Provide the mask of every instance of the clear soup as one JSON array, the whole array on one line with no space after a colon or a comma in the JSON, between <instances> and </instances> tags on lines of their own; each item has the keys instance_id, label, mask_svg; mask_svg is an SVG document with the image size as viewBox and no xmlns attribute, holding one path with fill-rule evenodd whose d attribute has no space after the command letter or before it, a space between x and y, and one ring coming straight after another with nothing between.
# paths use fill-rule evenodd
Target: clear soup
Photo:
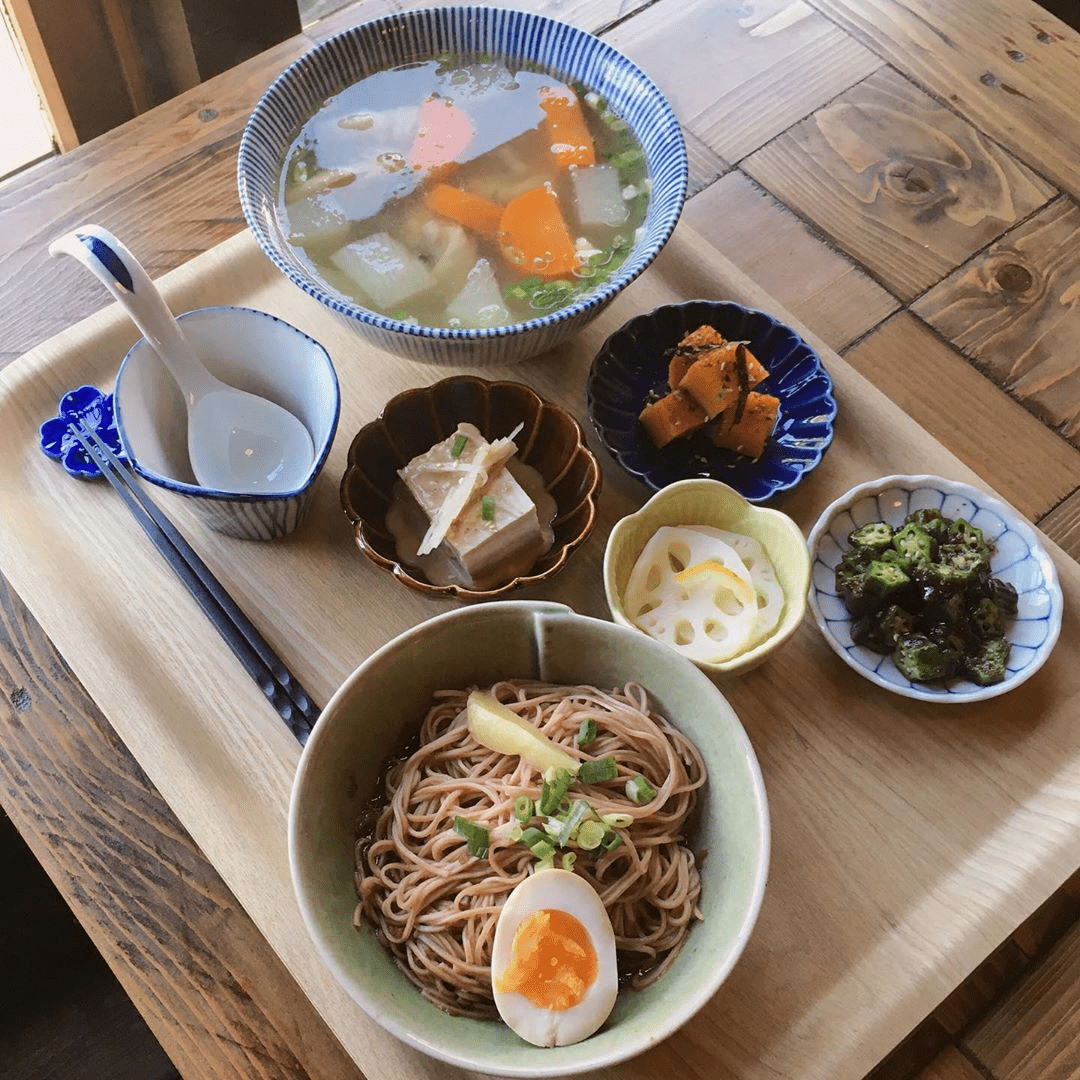
<instances>
[{"instance_id":1,"label":"clear soup","mask_svg":"<svg viewBox=\"0 0 1080 1080\"><path fill-rule=\"evenodd\" d=\"M445 56L374 73L327 100L300 129L286 156L278 207L298 254L335 290L365 307L396 319L426 326L482 328L522 322L560 309L602 286L628 257L647 210L649 185L644 152L626 123L596 94L579 85L568 85L541 71L484 56L467 59Z\"/></svg>"}]
</instances>

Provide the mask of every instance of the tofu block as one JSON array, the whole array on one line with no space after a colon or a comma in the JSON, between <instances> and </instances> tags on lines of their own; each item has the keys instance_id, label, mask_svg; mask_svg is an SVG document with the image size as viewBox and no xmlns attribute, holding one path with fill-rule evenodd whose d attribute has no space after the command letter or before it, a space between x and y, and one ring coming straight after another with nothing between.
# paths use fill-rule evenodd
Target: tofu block
<instances>
[{"instance_id":1,"label":"tofu block","mask_svg":"<svg viewBox=\"0 0 1080 1080\"><path fill-rule=\"evenodd\" d=\"M735 422L735 407L720 416L716 424L709 428L709 436L715 445L754 458L760 457L764 450L765 444L775 425L779 407L779 399L774 396L753 391L748 394L741 417Z\"/></svg>"},{"instance_id":2,"label":"tofu block","mask_svg":"<svg viewBox=\"0 0 1080 1080\"><path fill-rule=\"evenodd\" d=\"M692 398L680 389L671 392L643 409L638 416L650 439L657 448L661 448L673 440L697 430L705 425L707 418L703 410L696 404Z\"/></svg>"},{"instance_id":3,"label":"tofu block","mask_svg":"<svg viewBox=\"0 0 1080 1080\"><path fill-rule=\"evenodd\" d=\"M453 434L407 464L399 473L413 497L430 521L434 522L447 503L461 494L459 484L473 485L442 538L443 547L461 566L475 583L490 580L503 566L517 566L524 554L534 559L544 545L535 504L505 466L505 457L490 467L486 483L476 484L475 464L484 462L492 446L474 425L461 423ZM493 501L491 520L483 520L483 502L485 495ZM452 452L462 436L466 441L457 458Z\"/></svg>"}]
</instances>

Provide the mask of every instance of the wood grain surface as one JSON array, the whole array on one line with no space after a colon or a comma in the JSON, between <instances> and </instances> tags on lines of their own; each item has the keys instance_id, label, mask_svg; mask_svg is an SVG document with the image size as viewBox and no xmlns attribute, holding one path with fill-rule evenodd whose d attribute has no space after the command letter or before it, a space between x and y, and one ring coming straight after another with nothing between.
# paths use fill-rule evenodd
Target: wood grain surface
<instances>
[{"instance_id":1,"label":"wood grain surface","mask_svg":"<svg viewBox=\"0 0 1080 1080\"><path fill-rule=\"evenodd\" d=\"M1070 663L1072 619L1047 670L1011 695L1009 709L991 701L949 717L886 693L869 694L863 681L837 663L809 624L767 668L725 688L761 759L772 808L774 857L767 900L747 954L721 992L676 1039L614 1072L643 1078L692 1046L720 1077L858 1078L1080 863L1080 849L1067 829L1038 827L1072 812L1056 778L1075 759L1069 699L1080 690L1080 666ZM4 568L106 716L355 1061L375 1080L446 1073L375 1028L333 983L307 939L291 897L284 841L286 807L298 748L183 591L100 486L71 483L25 441L54 394L80 371L100 383L132 334L123 314L111 307L50 341L1 374L4 430L0 450L19 464L18 477L0 492L0 511L21 505L23 535L40 537L60 515L66 526L47 546L27 546L0 532ZM355 664L388 638L443 607L400 586L359 558L334 502L348 437L336 441L310 520L282 545L250 545L200 531L178 500L161 498L168 512L198 540L201 554L308 687L323 701ZM366 347L308 297L280 278L245 233L165 277L166 295L179 310L211 302L241 303L276 313L324 342L339 362L343 433L354 431L399 389L446 374ZM805 529L834 494L867 476L922 467L960 477L971 475L942 447L822 343L841 407L836 439L821 467L783 502ZM602 338L637 309L710 290L791 317L683 224L653 268L574 342L529 369L530 383L584 418L579 386ZM598 563L610 524L642 502L642 492L615 474L607 487L596 534L545 594L591 614L604 612ZM1080 569L1061 557L1067 600L1080 599ZM152 614L164 609L184 623L183 637ZM76 565L82 584L77 596L63 590ZM993 767L1007 747L1011 767Z\"/></svg>"},{"instance_id":2,"label":"wood grain surface","mask_svg":"<svg viewBox=\"0 0 1080 1080\"><path fill-rule=\"evenodd\" d=\"M1080 311L1080 205L1063 195L991 244L912 305L912 311L958 347L983 370L1074 443L1080 440L1080 376L1076 353L1076 326Z\"/></svg>"},{"instance_id":3,"label":"wood grain surface","mask_svg":"<svg viewBox=\"0 0 1080 1080\"><path fill-rule=\"evenodd\" d=\"M1046 347L1038 364L1077 352L1080 322L1069 293L1067 237L1080 183L1075 101L1080 100L1080 36L1026 0L999 0L976 6L957 0L798 0L792 3L718 1L705 24L701 6L554 0L543 9L614 40L640 61L680 104L690 149L694 193L686 220L783 303L974 470L1003 490L1074 558L1080 556L1080 497L1071 446L1040 424L1053 415L994 373L1019 345L978 329L990 321L1007 336L1005 312L1015 312ZM0 799L185 1076L354 1076L356 1069L219 876L115 735L17 596L0 587L0 668L5 704L0 711ZM240 130L253 102L277 72L312 43L355 20L408 5L364 2L74 152L0 185L0 365L108 303L92 280L44 255L50 238L83 221L96 220L125 238L157 277L242 230L233 171ZM872 77L895 86L898 73L923 109L936 104L963 122L955 141L1033 192L1049 193L1028 217L1017 215L989 242L995 248L1040 229L1050 247L1024 243L1022 268L1057 294L1058 306L973 286L968 276L992 248L967 245L970 261L948 265L909 310L893 280L906 277L889 250L863 265L834 229L846 216L827 199L792 198L790 176L775 190L749 177L745 157L787 135ZM1057 1029L1016 1008L1008 1016L1043 1040L1047 1076L1073 1076L1077 1057L1053 1057ZM979 1045L1007 1074L1027 1059L1011 1053L1004 1011ZM657 1059L670 1076L702 1075L694 1042ZM953 1054L945 1056L923 1080L971 1080ZM810 171L824 175L836 160L831 145L811 142ZM963 391L947 398L926 389L927 377L945 369ZM908 154L930 153L938 142L911 142L909 123L896 134ZM121 857L160 852L168 856L124 873ZM599 558L590 550L579 553L581 575L596 573ZM933 321L962 302L968 313L943 327ZM971 950L993 955L1001 940L985 940ZM1011 452L1003 459L994 436L999 428ZM190 939L204 962L186 965ZM1065 978L1044 984L1069 998ZM751 84L743 94L731 65ZM1000 183L985 196L1001 202ZM1015 927L1026 912L1009 909Z\"/></svg>"},{"instance_id":4,"label":"wood grain surface","mask_svg":"<svg viewBox=\"0 0 1080 1080\"><path fill-rule=\"evenodd\" d=\"M747 173L793 209L820 224L835 242L903 300L910 301L974 253L1049 200L1056 190L954 113L937 102L893 69L875 73L769 143L742 164Z\"/></svg>"}]
</instances>

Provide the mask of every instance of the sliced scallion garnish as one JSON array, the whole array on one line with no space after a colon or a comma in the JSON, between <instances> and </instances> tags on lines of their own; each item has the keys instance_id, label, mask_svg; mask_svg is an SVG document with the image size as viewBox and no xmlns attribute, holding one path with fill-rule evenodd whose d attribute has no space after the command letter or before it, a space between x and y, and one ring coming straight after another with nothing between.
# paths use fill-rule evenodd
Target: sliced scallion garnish
<instances>
[{"instance_id":1,"label":"sliced scallion garnish","mask_svg":"<svg viewBox=\"0 0 1080 1080\"><path fill-rule=\"evenodd\" d=\"M523 830L521 841L523 843L532 850L539 844L548 842L548 838L544 831L535 827L530 827Z\"/></svg>"},{"instance_id":2,"label":"sliced scallion garnish","mask_svg":"<svg viewBox=\"0 0 1080 1080\"><path fill-rule=\"evenodd\" d=\"M454 831L466 839L468 853L472 856L479 858L487 858L489 847L489 834L487 829L461 816L455 816L453 825Z\"/></svg>"},{"instance_id":3,"label":"sliced scallion garnish","mask_svg":"<svg viewBox=\"0 0 1080 1080\"><path fill-rule=\"evenodd\" d=\"M569 769L563 768L556 768L544 782L539 802L539 813L543 815L553 815L558 812L565 798L573 777Z\"/></svg>"},{"instance_id":4,"label":"sliced scallion garnish","mask_svg":"<svg viewBox=\"0 0 1080 1080\"><path fill-rule=\"evenodd\" d=\"M573 803L561 824L561 828L557 838L560 845L564 847L574 838L579 827L592 812L592 808L584 800L578 800Z\"/></svg>"},{"instance_id":5,"label":"sliced scallion garnish","mask_svg":"<svg viewBox=\"0 0 1080 1080\"><path fill-rule=\"evenodd\" d=\"M580 747L586 746L596 738L597 734L597 727L595 719L590 717L582 721L575 739L576 745Z\"/></svg>"},{"instance_id":6,"label":"sliced scallion garnish","mask_svg":"<svg viewBox=\"0 0 1080 1080\"><path fill-rule=\"evenodd\" d=\"M572 871L574 863L576 859L576 853L572 852L565 852L562 856L562 869L568 871Z\"/></svg>"},{"instance_id":7,"label":"sliced scallion garnish","mask_svg":"<svg viewBox=\"0 0 1080 1080\"><path fill-rule=\"evenodd\" d=\"M452 458L458 458L463 453L468 441L467 436L463 434L458 434L453 443L450 452Z\"/></svg>"},{"instance_id":8,"label":"sliced scallion garnish","mask_svg":"<svg viewBox=\"0 0 1080 1080\"><path fill-rule=\"evenodd\" d=\"M603 842L605 835L605 827L601 822L594 820L583 821L577 832L577 844L584 850L594 850Z\"/></svg>"},{"instance_id":9,"label":"sliced scallion garnish","mask_svg":"<svg viewBox=\"0 0 1080 1080\"><path fill-rule=\"evenodd\" d=\"M515 798L514 805L514 814L517 821L524 825L528 823L534 815L534 803L531 797L527 795L521 795Z\"/></svg>"},{"instance_id":10,"label":"sliced scallion garnish","mask_svg":"<svg viewBox=\"0 0 1080 1080\"><path fill-rule=\"evenodd\" d=\"M552 860L557 847L549 840L538 843L530 849L535 856L543 862L545 860Z\"/></svg>"},{"instance_id":11,"label":"sliced scallion garnish","mask_svg":"<svg viewBox=\"0 0 1080 1080\"><path fill-rule=\"evenodd\" d=\"M618 847L622 842L622 838L620 834L612 830L601 842L601 846L604 851L610 851Z\"/></svg>"},{"instance_id":12,"label":"sliced scallion garnish","mask_svg":"<svg viewBox=\"0 0 1080 1080\"><path fill-rule=\"evenodd\" d=\"M614 779L617 773L617 764L615 758L610 755L604 758L583 762L578 770L577 779L582 783L588 784L605 782Z\"/></svg>"},{"instance_id":13,"label":"sliced scallion garnish","mask_svg":"<svg viewBox=\"0 0 1080 1080\"><path fill-rule=\"evenodd\" d=\"M623 828L627 828L633 823L634 819L632 815L621 813L609 813L601 816L601 820L607 825L614 829Z\"/></svg>"},{"instance_id":14,"label":"sliced scallion garnish","mask_svg":"<svg viewBox=\"0 0 1080 1080\"><path fill-rule=\"evenodd\" d=\"M495 500L493 496L489 495L483 495L481 501L481 516L483 521L492 522L495 518Z\"/></svg>"},{"instance_id":15,"label":"sliced scallion garnish","mask_svg":"<svg viewBox=\"0 0 1080 1080\"><path fill-rule=\"evenodd\" d=\"M656 796L656 790L643 775L637 775L626 782L625 791L628 798L636 804L641 805L648 802Z\"/></svg>"}]
</instances>

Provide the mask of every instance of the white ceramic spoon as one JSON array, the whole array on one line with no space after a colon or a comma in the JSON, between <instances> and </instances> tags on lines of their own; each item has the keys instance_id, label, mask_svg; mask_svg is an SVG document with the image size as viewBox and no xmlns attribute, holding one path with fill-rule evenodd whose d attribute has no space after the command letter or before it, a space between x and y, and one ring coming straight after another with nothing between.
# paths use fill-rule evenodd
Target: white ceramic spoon
<instances>
[{"instance_id":1,"label":"white ceramic spoon","mask_svg":"<svg viewBox=\"0 0 1080 1080\"><path fill-rule=\"evenodd\" d=\"M211 374L196 354L164 300L143 267L111 233L97 225L85 225L56 239L49 247L50 255L70 254L98 277L129 314L182 390L188 411L188 449L192 469L200 486L232 493L274 494L300 489L309 474L315 457L312 440L305 426L289 411L263 397L229 386Z\"/></svg>"}]
</instances>

